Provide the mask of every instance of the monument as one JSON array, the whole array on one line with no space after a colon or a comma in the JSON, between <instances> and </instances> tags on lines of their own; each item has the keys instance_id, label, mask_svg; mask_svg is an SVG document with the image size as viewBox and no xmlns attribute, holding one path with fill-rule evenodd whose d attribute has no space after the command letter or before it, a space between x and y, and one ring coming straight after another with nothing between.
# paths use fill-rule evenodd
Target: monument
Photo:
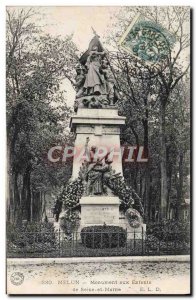
<instances>
[{"instance_id":1,"label":"monument","mask_svg":"<svg viewBox=\"0 0 196 300\"><path fill-rule=\"evenodd\" d=\"M120 226L132 232L137 226L137 230L143 230L144 225L140 214L134 207L134 199L130 195L126 204L131 213L120 212L119 207L123 200L118 194L118 186L123 190L121 194L130 190L124 183L122 167L122 159L120 141L120 132L121 128L125 123L125 117L118 115L118 109L115 102L120 101L118 93L116 88L115 73L110 64L109 59L96 33L91 41L87 51L82 55L76 68L76 76L75 80L76 98L74 106L75 114L72 116L70 124L71 131L75 134L75 149L84 149L83 156L77 157L75 154L73 162L72 180L76 180L78 177L83 181L84 190L79 202L81 210L79 231L85 226L100 225L111 225ZM130 216L135 218L129 220Z\"/></svg>"}]
</instances>

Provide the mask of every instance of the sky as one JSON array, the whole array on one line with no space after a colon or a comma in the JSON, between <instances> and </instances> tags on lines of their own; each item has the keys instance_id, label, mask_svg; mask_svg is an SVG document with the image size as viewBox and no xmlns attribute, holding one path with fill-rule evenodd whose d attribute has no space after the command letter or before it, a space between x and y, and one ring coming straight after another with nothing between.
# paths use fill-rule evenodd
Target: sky
<instances>
[{"instance_id":1,"label":"sky","mask_svg":"<svg viewBox=\"0 0 196 300\"><path fill-rule=\"evenodd\" d=\"M73 41L78 45L79 50L84 51L88 46L89 42L93 36L93 33L91 27L93 27L102 38L111 26L111 20L114 16L121 8L120 6L104 6L106 7L100 6L74 6L33 6L34 10L38 11L40 14L40 19L36 16L33 20L43 27L42 29L47 33L49 33L55 36L60 35L63 37L69 34L73 34ZM28 10L31 6L9 6L8 8L12 10L21 10L21 8Z\"/></svg>"},{"instance_id":2,"label":"sky","mask_svg":"<svg viewBox=\"0 0 196 300\"><path fill-rule=\"evenodd\" d=\"M45 24L44 32L45 31L55 36L58 35L64 36L68 34L73 34L73 40L76 44L80 51L87 50L89 42L93 38L93 33L91 27L93 27L102 38L111 24L111 18L119 11L120 7L42 7L40 11L43 11L45 15L43 21Z\"/></svg>"}]
</instances>

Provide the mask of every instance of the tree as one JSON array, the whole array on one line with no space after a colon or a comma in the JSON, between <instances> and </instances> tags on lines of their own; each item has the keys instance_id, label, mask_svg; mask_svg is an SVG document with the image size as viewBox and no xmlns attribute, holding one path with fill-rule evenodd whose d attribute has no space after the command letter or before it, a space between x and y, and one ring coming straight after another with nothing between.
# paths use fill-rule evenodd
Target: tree
<instances>
[{"instance_id":1,"label":"tree","mask_svg":"<svg viewBox=\"0 0 196 300\"><path fill-rule=\"evenodd\" d=\"M189 29L190 25L190 12L189 8L183 7L126 7L122 9L117 17L118 21L113 34L109 39L113 46L117 49L116 54L112 52L112 62L115 68L120 70L120 76L116 78L119 83L118 87L122 97L121 100L128 99L133 107L132 111L135 109L143 125L143 132L144 136L148 137L148 119L149 121L148 108L149 104L148 95L150 100L152 95L156 95L157 106L159 109L160 127L160 147L161 151L160 156L161 186L161 193L160 197L161 205L160 217L163 218L167 217L168 186L167 169L167 160L166 139L167 135L166 128L166 115L167 107L172 97L172 95L177 85L187 73L189 69L189 56L190 34ZM134 61L137 60L120 49L117 42L120 36L125 30L133 18L138 12L148 17L156 23L160 24L174 35L176 39L175 48L169 47L168 50L168 54L163 63L152 68L150 67L140 60L138 68L131 66L130 60ZM146 72L145 69L148 69L151 78L154 82L151 89L147 88L143 98L146 109L142 109L141 104L143 105L141 101L136 103L136 99L135 94L139 94L138 85L135 85L135 79L133 79L133 70L137 74ZM136 128L133 128L133 124L130 124L130 128L137 140L138 138L138 134ZM140 111L146 112L146 117L142 120ZM140 82L139 84L141 90L143 90Z\"/></svg>"},{"instance_id":2,"label":"tree","mask_svg":"<svg viewBox=\"0 0 196 300\"><path fill-rule=\"evenodd\" d=\"M172 204L175 208L175 216L178 220L180 216L180 206L184 201L186 190L185 184L187 176L190 175L190 159L189 155L190 145L190 137L188 133L190 132L190 114L188 100L190 98L189 91L189 79L187 76L180 80L172 94L170 102L168 104L166 114L166 128L167 134L166 145L166 149L168 165L167 171L168 185L168 192L167 212L169 216L170 207ZM175 187L174 191L171 191L173 187Z\"/></svg>"},{"instance_id":3,"label":"tree","mask_svg":"<svg viewBox=\"0 0 196 300\"><path fill-rule=\"evenodd\" d=\"M74 74L74 66L77 60L77 49L69 35L63 40L58 37L54 39L48 35L44 35L41 31L31 20L32 16L36 17L36 13L32 9L15 11L7 9L7 48L6 48L7 60L7 133L9 164L9 186L8 217L10 221L16 222L26 219L29 221L33 218L38 219L42 216L37 215L38 211L33 215L34 208L41 199L41 192L46 190L49 186L58 184L58 177L62 179L62 170L55 168L51 176L51 168L44 159L49 146L57 142L64 143L69 141L71 137L65 129L67 125L71 110L66 106L65 99L65 91L61 91L61 82L65 77L71 81ZM69 173L64 169L65 180ZM42 183L40 188L40 178ZM35 202L35 194L37 198Z\"/></svg>"}]
</instances>

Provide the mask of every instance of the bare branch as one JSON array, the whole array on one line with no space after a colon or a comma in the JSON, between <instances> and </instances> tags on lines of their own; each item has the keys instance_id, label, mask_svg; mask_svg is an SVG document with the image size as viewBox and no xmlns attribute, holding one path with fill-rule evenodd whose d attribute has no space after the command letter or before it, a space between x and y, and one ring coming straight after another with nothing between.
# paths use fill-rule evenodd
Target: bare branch
<instances>
[{"instance_id":1,"label":"bare branch","mask_svg":"<svg viewBox=\"0 0 196 300\"><path fill-rule=\"evenodd\" d=\"M183 78L183 77L187 72L190 66L191 65L188 65L184 72L176 79L171 87L171 90L173 90L176 85L179 81L179 80Z\"/></svg>"}]
</instances>

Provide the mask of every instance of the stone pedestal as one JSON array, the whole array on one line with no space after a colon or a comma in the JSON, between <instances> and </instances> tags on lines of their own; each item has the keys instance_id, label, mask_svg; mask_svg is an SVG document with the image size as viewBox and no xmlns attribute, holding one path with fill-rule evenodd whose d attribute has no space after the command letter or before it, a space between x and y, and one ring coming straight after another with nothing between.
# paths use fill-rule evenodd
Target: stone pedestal
<instances>
[{"instance_id":1,"label":"stone pedestal","mask_svg":"<svg viewBox=\"0 0 196 300\"><path fill-rule=\"evenodd\" d=\"M82 197L80 201L81 209L81 227L89 226L94 225L104 225L104 223L107 225L114 225L118 226L119 224L119 206L120 202L118 197L100 196L90 196L88 197Z\"/></svg>"},{"instance_id":2,"label":"stone pedestal","mask_svg":"<svg viewBox=\"0 0 196 300\"><path fill-rule=\"evenodd\" d=\"M70 125L72 132L75 132L76 136L75 141L75 145L76 155L74 156L72 176L73 179L77 178L82 161L76 153L81 153L80 151L84 146L86 142L86 138L89 137L89 146L101 146L106 147L110 151L113 147L115 153L113 159L112 168L118 173L122 173L122 161L120 149L120 126L125 125L125 117L118 116L118 112L117 108L93 109L82 108L78 108L77 114L72 117Z\"/></svg>"},{"instance_id":3,"label":"stone pedestal","mask_svg":"<svg viewBox=\"0 0 196 300\"><path fill-rule=\"evenodd\" d=\"M129 224L128 220L124 214L119 212L120 201L118 197L100 196L91 196L87 197L82 197L80 201L81 209L80 221L80 225L78 229L79 233L83 227L99 225L104 225L104 223L107 225L119 226L123 228L127 231L127 239L130 240L136 239L137 240L141 239L145 240L146 224L142 224L137 228L132 228Z\"/></svg>"},{"instance_id":4,"label":"stone pedestal","mask_svg":"<svg viewBox=\"0 0 196 300\"><path fill-rule=\"evenodd\" d=\"M82 156L81 154L85 149L85 145L88 137L89 138L88 147L96 146L100 149L102 147L106 149L110 154L113 148L112 163L112 169L123 175L122 170L122 158L120 142L120 127L125 124L125 117L118 116L118 108L112 107L97 109L83 108L79 107L76 114L71 119L70 125L71 131L75 133L75 151L72 174L72 179L77 178L82 164L84 160L85 150ZM80 219L80 223L77 231L80 232L83 227L98 225L107 225L120 226L127 230L129 240L134 238L138 239L142 238L142 234L145 229L142 224L137 230L131 228L125 216L120 215L119 209L120 201L118 197L113 196L109 189L108 195L97 196L95 195L83 197L80 200L81 212Z\"/></svg>"}]
</instances>

